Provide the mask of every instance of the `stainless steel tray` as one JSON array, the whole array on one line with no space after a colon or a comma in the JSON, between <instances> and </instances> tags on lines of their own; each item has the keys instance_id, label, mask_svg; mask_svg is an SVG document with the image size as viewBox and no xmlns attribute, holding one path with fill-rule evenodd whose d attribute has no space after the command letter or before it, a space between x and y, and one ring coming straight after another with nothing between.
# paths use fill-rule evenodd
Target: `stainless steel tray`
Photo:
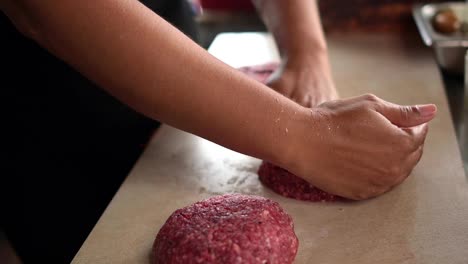
<instances>
[{"instance_id":1,"label":"stainless steel tray","mask_svg":"<svg viewBox=\"0 0 468 264\"><path fill-rule=\"evenodd\" d=\"M433 47L437 61L442 68L450 72L464 74L464 59L466 51L468 48L468 33L464 32L458 32L451 34L442 34L435 31L432 25L432 19L439 10L452 9L461 20L468 22L468 5L463 2L446 2L448 3L432 4L418 4L413 7L413 16L425 45Z\"/></svg>"}]
</instances>

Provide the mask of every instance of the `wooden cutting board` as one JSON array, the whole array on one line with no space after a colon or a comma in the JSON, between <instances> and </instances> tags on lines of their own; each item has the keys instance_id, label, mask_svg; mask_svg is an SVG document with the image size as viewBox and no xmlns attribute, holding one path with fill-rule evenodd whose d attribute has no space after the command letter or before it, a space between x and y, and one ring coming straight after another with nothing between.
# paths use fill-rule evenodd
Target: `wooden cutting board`
<instances>
[{"instance_id":1,"label":"wooden cutting board","mask_svg":"<svg viewBox=\"0 0 468 264\"><path fill-rule=\"evenodd\" d=\"M281 197L263 187L256 177L259 160L233 152L208 141L168 126L162 126L152 139L145 151L74 259L73 263L148 263L153 241L159 229L174 210L212 195L234 192L261 195L279 202L293 217L300 245L295 263L468 263L468 184L464 172L440 76L429 50L423 48L418 39L409 42L396 35L353 35L328 35L329 45L335 80L341 96L346 97L371 92L387 100L401 104L434 103L438 106L438 116L431 124L425 147L425 154L409 178L401 185L385 195L368 201L345 203L314 203L298 201ZM251 36L240 34L224 35L212 53L222 59L222 54L245 56L245 51L239 48L250 37L250 47L270 47L271 39L260 34L256 45L252 44ZM257 63L277 59L277 53L270 51L270 55L258 59ZM237 67L244 66L241 61L230 64ZM250 58L246 64L254 63Z\"/></svg>"}]
</instances>

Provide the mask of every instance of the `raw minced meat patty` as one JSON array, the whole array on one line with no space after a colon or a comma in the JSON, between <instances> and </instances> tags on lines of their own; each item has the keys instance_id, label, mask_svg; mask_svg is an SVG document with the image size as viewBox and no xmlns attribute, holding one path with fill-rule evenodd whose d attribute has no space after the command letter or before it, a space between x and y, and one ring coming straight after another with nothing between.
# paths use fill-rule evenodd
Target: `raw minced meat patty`
<instances>
[{"instance_id":1,"label":"raw minced meat patty","mask_svg":"<svg viewBox=\"0 0 468 264\"><path fill-rule=\"evenodd\" d=\"M283 196L300 200L315 201L313 202L324 201L335 201L344 199L340 197L326 192L315 187L303 179L295 175L280 167L264 161L259 168L258 173L260 180L263 184L279 194Z\"/></svg>"},{"instance_id":2,"label":"raw minced meat patty","mask_svg":"<svg viewBox=\"0 0 468 264\"><path fill-rule=\"evenodd\" d=\"M157 235L153 247L154 256L153 263L249 263L287 264L293 262L298 248L298 240L295 234L292 219L276 202L262 197L237 194L230 194L219 196L215 196L175 211L168 219Z\"/></svg>"}]
</instances>

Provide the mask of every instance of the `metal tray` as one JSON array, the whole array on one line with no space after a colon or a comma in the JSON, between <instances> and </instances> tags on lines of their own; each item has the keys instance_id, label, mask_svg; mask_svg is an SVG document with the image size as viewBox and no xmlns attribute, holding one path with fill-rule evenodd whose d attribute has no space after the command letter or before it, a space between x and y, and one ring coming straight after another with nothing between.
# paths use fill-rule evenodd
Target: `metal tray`
<instances>
[{"instance_id":1,"label":"metal tray","mask_svg":"<svg viewBox=\"0 0 468 264\"><path fill-rule=\"evenodd\" d=\"M425 45L433 47L438 64L444 69L450 72L462 74L464 73L464 60L465 54L468 48L468 34L465 29L464 32L458 32L451 34L442 34L435 31L432 25L432 19L439 10L451 9L455 12L459 19L465 22L468 22L468 5L463 2L446 2L448 3L432 4L418 4L413 7L413 16Z\"/></svg>"}]
</instances>

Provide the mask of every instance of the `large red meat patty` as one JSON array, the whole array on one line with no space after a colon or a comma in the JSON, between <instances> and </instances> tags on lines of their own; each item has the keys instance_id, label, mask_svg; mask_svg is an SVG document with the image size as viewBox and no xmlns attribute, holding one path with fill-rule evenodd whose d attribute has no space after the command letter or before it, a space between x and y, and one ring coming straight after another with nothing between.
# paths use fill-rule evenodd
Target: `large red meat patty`
<instances>
[{"instance_id":1,"label":"large red meat patty","mask_svg":"<svg viewBox=\"0 0 468 264\"><path fill-rule=\"evenodd\" d=\"M259 168L258 173L260 181L275 192L283 196L296 199L317 202L328 202L342 200L343 198L326 192L315 187L303 179L280 167L264 161Z\"/></svg>"},{"instance_id":2,"label":"large red meat patty","mask_svg":"<svg viewBox=\"0 0 468 264\"><path fill-rule=\"evenodd\" d=\"M292 219L276 202L262 197L237 194L228 194L230 195L215 196L175 211L168 219L157 235L153 247L153 263L223 263L227 264L232 263L286 264L292 263L296 255L298 247L298 240L295 234Z\"/></svg>"}]
</instances>

